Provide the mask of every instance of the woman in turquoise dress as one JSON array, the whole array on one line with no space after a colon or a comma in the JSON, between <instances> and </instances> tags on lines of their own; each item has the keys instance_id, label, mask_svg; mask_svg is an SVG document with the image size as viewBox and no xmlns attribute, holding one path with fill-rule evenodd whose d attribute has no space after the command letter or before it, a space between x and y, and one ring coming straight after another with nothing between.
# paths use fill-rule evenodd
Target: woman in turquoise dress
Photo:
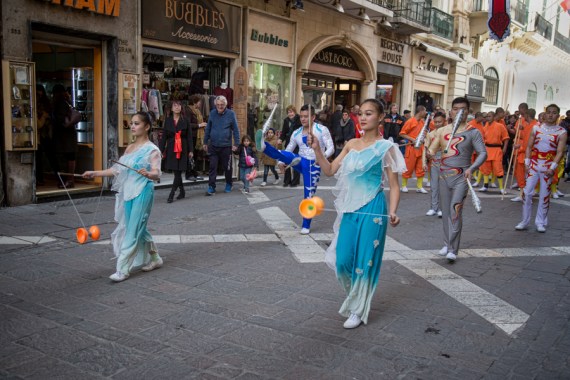
<instances>
[{"instance_id":1,"label":"woman in turquoise dress","mask_svg":"<svg viewBox=\"0 0 570 380\"><path fill-rule=\"evenodd\" d=\"M323 172L329 176L335 175L338 180L333 192L336 196L335 207L338 213L334 226L334 238L326 253L326 262L336 273L337 277L347 296L339 311L340 314L348 318L344 324L344 328L356 328L362 323L367 324L371 301L378 282L385 242L387 225L398 226L399 219L396 213L399 202L399 191L390 191L388 205L383 189L386 184L392 189L399 189L398 174L406 170L405 161L398 147L389 141L382 139L378 128L384 115L383 105L374 99L364 100L360 108L359 120L362 128L365 132L363 137L353 139L346 143L340 154L332 163L328 162L318 147L319 142L311 139L312 148L317 153L317 160Z\"/></svg>"},{"instance_id":2,"label":"woman in turquoise dress","mask_svg":"<svg viewBox=\"0 0 570 380\"><path fill-rule=\"evenodd\" d=\"M120 163L134 169L132 170L116 163L109 169L97 171L87 171L83 173L83 178L104 177L116 177L111 190L116 191L115 219L119 224L111 236L114 253L117 258L116 273L110 276L111 280L118 282L126 280L129 276L130 272L140 268L144 271L150 271L160 267L163 263L152 237L146 228L153 204L154 196L154 181L159 179L161 175L161 154L159 148L149 140L149 132L151 128L151 119L147 113L139 112L132 117L131 126L131 131L135 141L126 148L125 153L120 159Z\"/></svg>"}]
</instances>

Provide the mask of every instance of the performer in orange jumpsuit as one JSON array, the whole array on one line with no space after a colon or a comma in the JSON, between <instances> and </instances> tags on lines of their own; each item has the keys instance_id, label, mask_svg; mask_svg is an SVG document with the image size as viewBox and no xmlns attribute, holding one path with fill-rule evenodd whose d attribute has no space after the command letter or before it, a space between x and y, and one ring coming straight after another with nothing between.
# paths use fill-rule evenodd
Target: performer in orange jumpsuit
<instances>
[{"instance_id":1,"label":"performer in orange jumpsuit","mask_svg":"<svg viewBox=\"0 0 570 380\"><path fill-rule=\"evenodd\" d=\"M424 118L428 115L425 106L417 106L415 116L406 121L400 132L400 137L409 141L409 145L406 146L405 159L407 170L402 175L402 185L401 192L408 193L407 182L415 172L417 179L417 193L428 193L423 187L423 178L425 174L423 167L422 156L424 147L422 145L418 150L413 146L424 125Z\"/></svg>"},{"instance_id":2,"label":"performer in orange jumpsuit","mask_svg":"<svg viewBox=\"0 0 570 380\"><path fill-rule=\"evenodd\" d=\"M467 123L468 128L476 128L480 132L483 137L484 135L485 122L485 118L484 113L478 112L474 114L474 119ZM472 186L478 186L481 180L482 174L480 170L478 170L473 175L476 181ZM472 162L474 162L476 158L476 154L474 154L472 158Z\"/></svg>"},{"instance_id":3,"label":"performer in orange jumpsuit","mask_svg":"<svg viewBox=\"0 0 570 380\"><path fill-rule=\"evenodd\" d=\"M528 141L534 125L538 125L538 121L535 119L536 111L533 109L529 109L527 103L521 103L518 108L521 115L515 127L515 130L519 130L517 139L514 142L513 149L517 150L516 156L516 160L514 164L514 174L520 189L520 195L511 199L514 202L522 202L522 196L526 181L525 165L524 162L525 154Z\"/></svg>"},{"instance_id":4,"label":"performer in orange jumpsuit","mask_svg":"<svg viewBox=\"0 0 570 380\"><path fill-rule=\"evenodd\" d=\"M489 177L492 172L497 177L502 194L504 191L503 181L504 171L502 163L504 154L507 148L509 138L507 130L503 124L499 122L497 116L502 114L499 113L494 116L494 121L485 127L484 139L487 152L487 159L480 169L483 174L484 180L484 185L478 190L484 192L488 191Z\"/></svg>"}]
</instances>

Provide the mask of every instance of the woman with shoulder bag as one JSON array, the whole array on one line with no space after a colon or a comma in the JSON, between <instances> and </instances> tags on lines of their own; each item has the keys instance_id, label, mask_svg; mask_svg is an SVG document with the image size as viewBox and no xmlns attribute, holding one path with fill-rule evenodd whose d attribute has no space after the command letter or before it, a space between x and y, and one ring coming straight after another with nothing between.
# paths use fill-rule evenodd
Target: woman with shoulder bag
<instances>
[{"instance_id":1,"label":"woman with shoulder bag","mask_svg":"<svg viewBox=\"0 0 570 380\"><path fill-rule=\"evenodd\" d=\"M182 106L181 101L173 100L170 107L171 113L165 120L164 125L164 129L160 147L163 156L166 160L166 169L174 172L174 179L171 191L166 203L172 203L176 189L180 189L177 199L181 199L185 197L185 192L182 180L182 173L186 171L188 166L188 158L193 156L193 148L192 131L189 120L182 115Z\"/></svg>"}]
</instances>

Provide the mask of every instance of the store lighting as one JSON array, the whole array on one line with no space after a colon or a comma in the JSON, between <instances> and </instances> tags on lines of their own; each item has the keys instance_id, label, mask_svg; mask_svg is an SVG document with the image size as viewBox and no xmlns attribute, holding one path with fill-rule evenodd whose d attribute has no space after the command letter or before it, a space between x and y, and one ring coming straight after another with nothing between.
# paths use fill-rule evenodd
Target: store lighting
<instances>
[{"instance_id":1,"label":"store lighting","mask_svg":"<svg viewBox=\"0 0 570 380\"><path fill-rule=\"evenodd\" d=\"M360 10L358 16L362 18L366 21L370 21L370 18L366 12L364 8L360 8Z\"/></svg>"},{"instance_id":2,"label":"store lighting","mask_svg":"<svg viewBox=\"0 0 570 380\"><path fill-rule=\"evenodd\" d=\"M185 55L183 55L183 58L187 58L187 56Z\"/></svg>"},{"instance_id":3,"label":"store lighting","mask_svg":"<svg viewBox=\"0 0 570 380\"><path fill-rule=\"evenodd\" d=\"M392 28L392 24L384 17L384 19L383 17L380 25L386 28Z\"/></svg>"},{"instance_id":4,"label":"store lighting","mask_svg":"<svg viewBox=\"0 0 570 380\"><path fill-rule=\"evenodd\" d=\"M345 12L343 7L340 1L341 0L335 0L333 4L333 5L336 9L338 12L343 13Z\"/></svg>"},{"instance_id":5,"label":"store lighting","mask_svg":"<svg viewBox=\"0 0 570 380\"><path fill-rule=\"evenodd\" d=\"M350 84L348 83L343 83L339 84L339 88L338 86L339 91L348 91L350 88Z\"/></svg>"}]
</instances>

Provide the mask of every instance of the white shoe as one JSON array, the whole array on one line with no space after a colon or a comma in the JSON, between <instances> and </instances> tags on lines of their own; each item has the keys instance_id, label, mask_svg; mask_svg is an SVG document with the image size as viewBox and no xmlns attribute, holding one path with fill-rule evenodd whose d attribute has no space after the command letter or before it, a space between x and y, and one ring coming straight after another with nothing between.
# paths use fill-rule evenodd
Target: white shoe
<instances>
[{"instance_id":1,"label":"white shoe","mask_svg":"<svg viewBox=\"0 0 570 380\"><path fill-rule=\"evenodd\" d=\"M404 187L401 188L401 192L406 193L410 192L409 191L408 188L404 186Z\"/></svg>"},{"instance_id":2,"label":"white shoe","mask_svg":"<svg viewBox=\"0 0 570 380\"><path fill-rule=\"evenodd\" d=\"M479 186L479 181L477 181L471 184L473 185L471 186L475 187Z\"/></svg>"},{"instance_id":3,"label":"white shoe","mask_svg":"<svg viewBox=\"0 0 570 380\"><path fill-rule=\"evenodd\" d=\"M127 279L128 279L129 275L127 272L127 274L120 272L116 272L109 277L112 281L117 282L121 282Z\"/></svg>"},{"instance_id":4,"label":"white shoe","mask_svg":"<svg viewBox=\"0 0 570 380\"><path fill-rule=\"evenodd\" d=\"M552 196L553 199L559 199L560 197L557 193L553 193Z\"/></svg>"},{"instance_id":5,"label":"white shoe","mask_svg":"<svg viewBox=\"0 0 570 380\"><path fill-rule=\"evenodd\" d=\"M442 211L438 211L437 214L438 217L441 218L442 218Z\"/></svg>"},{"instance_id":6,"label":"white shoe","mask_svg":"<svg viewBox=\"0 0 570 380\"><path fill-rule=\"evenodd\" d=\"M536 225L536 230L540 233L545 233L546 231L546 227L545 229L544 225Z\"/></svg>"},{"instance_id":7,"label":"white shoe","mask_svg":"<svg viewBox=\"0 0 570 380\"><path fill-rule=\"evenodd\" d=\"M506 189L501 189L500 192L502 195L508 194L507 193Z\"/></svg>"},{"instance_id":8,"label":"white shoe","mask_svg":"<svg viewBox=\"0 0 570 380\"><path fill-rule=\"evenodd\" d=\"M278 179L274 181L273 184L273 185L277 185L280 184L280 179Z\"/></svg>"},{"instance_id":9,"label":"white shoe","mask_svg":"<svg viewBox=\"0 0 570 380\"><path fill-rule=\"evenodd\" d=\"M509 200L512 202L522 202L522 197L520 196L516 196L518 197L515 197Z\"/></svg>"},{"instance_id":10,"label":"white shoe","mask_svg":"<svg viewBox=\"0 0 570 380\"><path fill-rule=\"evenodd\" d=\"M477 190L480 192L487 192L488 190L489 189L485 186L483 186Z\"/></svg>"},{"instance_id":11,"label":"white shoe","mask_svg":"<svg viewBox=\"0 0 570 380\"><path fill-rule=\"evenodd\" d=\"M490 188L497 188L498 187L495 183L491 183L490 186Z\"/></svg>"},{"instance_id":12,"label":"white shoe","mask_svg":"<svg viewBox=\"0 0 570 380\"><path fill-rule=\"evenodd\" d=\"M345 322L343 326L344 326L345 329L352 329L358 327L362 322L361 318L357 315L353 313L351 313L349 317Z\"/></svg>"},{"instance_id":13,"label":"white shoe","mask_svg":"<svg viewBox=\"0 0 570 380\"><path fill-rule=\"evenodd\" d=\"M416 191L417 193L421 193L426 194L429 192L426 190L422 187L423 188L417 188Z\"/></svg>"},{"instance_id":14,"label":"white shoe","mask_svg":"<svg viewBox=\"0 0 570 380\"><path fill-rule=\"evenodd\" d=\"M514 189L519 188L519 187L518 183L515 182L511 187L511 189Z\"/></svg>"},{"instance_id":15,"label":"white shoe","mask_svg":"<svg viewBox=\"0 0 570 380\"><path fill-rule=\"evenodd\" d=\"M528 227L527 225L522 222L521 222L515 226L515 230L522 231L522 230L526 230Z\"/></svg>"},{"instance_id":16,"label":"white shoe","mask_svg":"<svg viewBox=\"0 0 570 380\"><path fill-rule=\"evenodd\" d=\"M264 181L262 182L261 182L260 186L264 187L265 186L268 184Z\"/></svg>"},{"instance_id":17,"label":"white shoe","mask_svg":"<svg viewBox=\"0 0 570 380\"><path fill-rule=\"evenodd\" d=\"M163 260L159 256L158 260L153 260L147 265L141 268L142 271L146 272L151 271L155 269L160 268L163 264Z\"/></svg>"},{"instance_id":18,"label":"white shoe","mask_svg":"<svg viewBox=\"0 0 570 380\"><path fill-rule=\"evenodd\" d=\"M436 211L432 209L430 209L426 214L426 216L432 216L436 215Z\"/></svg>"},{"instance_id":19,"label":"white shoe","mask_svg":"<svg viewBox=\"0 0 570 380\"><path fill-rule=\"evenodd\" d=\"M456 260L457 256L452 252L448 252L446 256L446 259L450 262L454 262Z\"/></svg>"},{"instance_id":20,"label":"white shoe","mask_svg":"<svg viewBox=\"0 0 570 380\"><path fill-rule=\"evenodd\" d=\"M304 235L308 235L310 233L310 229L306 228L302 228L300 232L300 234Z\"/></svg>"},{"instance_id":21,"label":"white shoe","mask_svg":"<svg viewBox=\"0 0 570 380\"><path fill-rule=\"evenodd\" d=\"M558 190L557 189L556 194L560 197L564 197L565 195L565 194L561 192Z\"/></svg>"},{"instance_id":22,"label":"white shoe","mask_svg":"<svg viewBox=\"0 0 570 380\"><path fill-rule=\"evenodd\" d=\"M431 185L430 181L426 182L424 185L427 187L431 187Z\"/></svg>"},{"instance_id":23,"label":"white shoe","mask_svg":"<svg viewBox=\"0 0 570 380\"><path fill-rule=\"evenodd\" d=\"M446 256L448 253L448 248L449 247L445 246L437 253L441 256Z\"/></svg>"}]
</instances>

